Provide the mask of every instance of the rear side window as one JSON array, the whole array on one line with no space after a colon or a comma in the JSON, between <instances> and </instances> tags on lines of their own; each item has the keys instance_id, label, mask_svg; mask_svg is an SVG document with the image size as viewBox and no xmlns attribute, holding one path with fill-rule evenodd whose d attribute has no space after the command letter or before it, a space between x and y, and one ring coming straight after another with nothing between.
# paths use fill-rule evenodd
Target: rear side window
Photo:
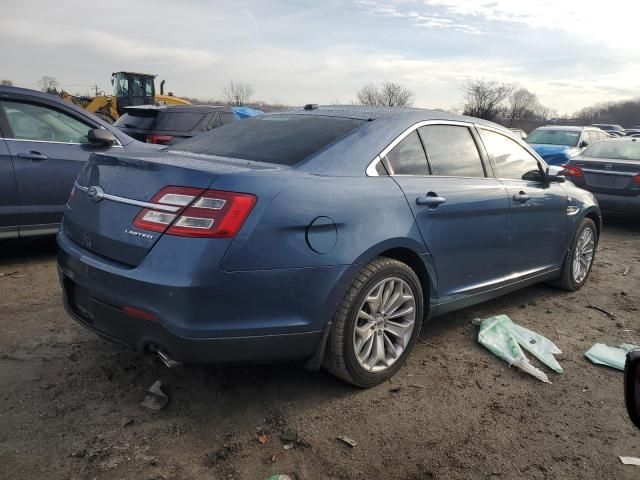
<instances>
[{"instance_id":1,"label":"rear side window","mask_svg":"<svg viewBox=\"0 0 640 480\"><path fill-rule=\"evenodd\" d=\"M446 176L473 177L484 177L485 173L477 147L469 129L463 126L441 125L432 125L418 128L424 144L433 175Z\"/></svg>"},{"instance_id":2,"label":"rear side window","mask_svg":"<svg viewBox=\"0 0 640 480\"><path fill-rule=\"evenodd\" d=\"M413 131L392 149L386 156L386 163L390 168L391 174L400 175L429 175L428 165L425 153L419 137L416 131Z\"/></svg>"},{"instance_id":3,"label":"rear side window","mask_svg":"<svg viewBox=\"0 0 640 480\"><path fill-rule=\"evenodd\" d=\"M486 148L488 152L494 159L497 170L497 176L500 178L523 180L524 175L532 171L538 171L539 167L537 159L521 146L511 139L503 135L492 131L481 129L481 135Z\"/></svg>"},{"instance_id":4,"label":"rear side window","mask_svg":"<svg viewBox=\"0 0 640 480\"><path fill-rule=\"evenodd\" d=\"M316 115L297 115L275 114L255 117L250 119L231 123L184 141L169 151L181 151L286 165L294 165L348 134L363 124L366 120Z\"/></svg>"},{"instance_id":5,"label":"rear side window","mask_svg":"<svg viewBox=\"0 0 640 480\"><path fill-rule=\"evenodd\" d=\"M208 115L208 112L178 112L150 109L139 109L141 110L128 112L118 119L114 126L121 127L147 130L162 131L188 132L194 129L203 118Z\"/></svg>"}]
</instances>

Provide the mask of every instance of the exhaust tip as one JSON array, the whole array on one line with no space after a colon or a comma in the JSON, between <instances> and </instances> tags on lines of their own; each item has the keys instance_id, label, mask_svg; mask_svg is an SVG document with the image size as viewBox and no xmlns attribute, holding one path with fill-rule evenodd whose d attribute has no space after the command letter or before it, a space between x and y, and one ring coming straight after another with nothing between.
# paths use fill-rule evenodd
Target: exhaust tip
<instances>
[{"instance_id":1,"label":"exhaust tip","mask_svg":"<svg viewBox=\"0 0 640 480\"><path fill-rule=\"evenodd\" d=\"M183 363L176 360L171 357L165 352L162 350L158 349L156 352L161 361L169 368L175 368L180 366L184 364Z\"/></svg>"}]
</instances>

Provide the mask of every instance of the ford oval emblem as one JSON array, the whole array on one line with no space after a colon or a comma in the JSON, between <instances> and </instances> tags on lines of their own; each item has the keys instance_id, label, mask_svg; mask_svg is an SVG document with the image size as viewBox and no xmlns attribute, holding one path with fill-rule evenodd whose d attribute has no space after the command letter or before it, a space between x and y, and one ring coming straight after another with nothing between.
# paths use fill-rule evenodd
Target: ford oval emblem
<instances>
[{"instance_id":1,"label":"ford oval emblem","mask_svg":"<svg viewBox=\"0 0 640 480\"><path fill-rule=\"evenodd\" d=\"M104 197L105 192L104 191L101 187L97 186L92 186L87 189L87 194L90 200L94 202L100 202Z\"/></svg>"}]
</instances>

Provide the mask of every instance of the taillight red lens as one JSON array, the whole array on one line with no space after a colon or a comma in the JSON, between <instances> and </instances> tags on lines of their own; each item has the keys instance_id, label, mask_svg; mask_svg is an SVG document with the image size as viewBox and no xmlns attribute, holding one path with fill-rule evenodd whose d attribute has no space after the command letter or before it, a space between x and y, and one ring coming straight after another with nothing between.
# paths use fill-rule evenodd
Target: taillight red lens
<instances>
[{"instance_id":1,"label":"taillight red lens","mask_svg":"<svg viewBox=\"0 0 640 480\"><path fill-rule=\"evenodd\" d=\"M156 144L168 145L174 137L169 135L163 135L151 134L146 136L147 143Z\"/></svg>"},{"instance_id":2,"label":"taillight red lens","mask_svg":"<svg viewBox=\"0 0 640 480\"><path fill-rule=\"evenodd\" d=\"M560 173L562 175L566 177L583 177L583 171L578 167L573 166L568 164L564 164L563 166L562 164L563 169Z\"/></svg>"},{"instance_id":3,"label":"taillight red lens","mask_svg":"<svg viewBox=\"0 0 640 480\"><path fill-rule=\"evenodd\" d=\"M134 222L134 226L143 229L181 236L230 238L236 235L251 211L257 200L255 196L250 194L233 192L197 189L186 187L166 187L153 197L151 202L163 206L173 206L175 211L165 211L160 209L146 208L139 213Z\"/></svg>"},{"instance_id":4,"label":"taillight red lens","mask_svg":"<svg viewBox=\"0 0 640 480\"><path fill-rule=\"evenodd\" d=\"M637 184L640 184L640 174L633 177L633 182Z\"/></svg>"},{"instance_id":5,"label":"taillight red lens","mask_svg":"<svg viewBox=\"0 0 640 480\"><path fill-rule=\"evenodd\" d=\"M162 207L172 207L174 208L160 209L145 208L139 213L133 223L136 227L147 230L159 232L164 232L169 226L187 206L195 200L205 190L196 188L184 187L170 186L164 188L151 199L149 203L155 203Z\"/></svg>"}]
</instances>

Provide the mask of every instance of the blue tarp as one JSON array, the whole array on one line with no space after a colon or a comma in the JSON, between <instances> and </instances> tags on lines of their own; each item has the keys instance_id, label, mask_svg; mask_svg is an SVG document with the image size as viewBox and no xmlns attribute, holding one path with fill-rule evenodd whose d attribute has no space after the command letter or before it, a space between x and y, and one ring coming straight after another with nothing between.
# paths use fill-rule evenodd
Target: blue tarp
<instances>
[{"instance_id":1,"label":"blue tarp","mask_svg":"<svg viewBox=\"0 0 640 480\"><path fill-rule=\"evenodd\" d=\"M247 107L231 107L232 110L236 119L240 120L253 117L265 113L261 111Z\"/></svg>"}]
</instances>

